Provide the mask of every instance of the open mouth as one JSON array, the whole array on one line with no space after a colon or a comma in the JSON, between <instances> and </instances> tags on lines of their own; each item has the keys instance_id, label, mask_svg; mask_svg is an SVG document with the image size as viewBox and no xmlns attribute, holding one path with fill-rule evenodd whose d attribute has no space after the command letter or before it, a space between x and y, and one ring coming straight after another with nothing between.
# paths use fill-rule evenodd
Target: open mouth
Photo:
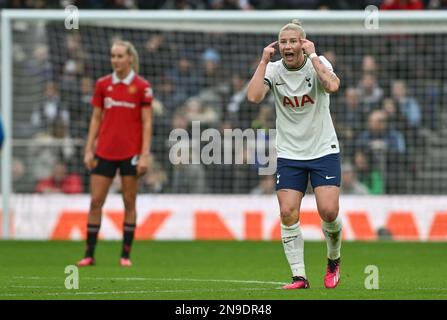
<instances>
[{"instance_id":1,"label":"open mouth","mask_svg":"<svg viewBox=\"0 0 447 320\"><path fill-rule=\"evenodd\" d=\"M290 60L293 59L294 55L293 52L286 52L285 51L284 56L286 59L286 60Z\"/></svg>"}]
</instances>

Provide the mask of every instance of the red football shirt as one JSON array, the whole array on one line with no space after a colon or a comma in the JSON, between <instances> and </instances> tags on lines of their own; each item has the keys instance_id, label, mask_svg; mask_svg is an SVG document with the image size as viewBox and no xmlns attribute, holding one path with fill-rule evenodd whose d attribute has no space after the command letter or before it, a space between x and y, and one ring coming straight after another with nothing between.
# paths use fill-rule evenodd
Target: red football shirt
<instances>
[{"instance_id":1,"label":"red football shirt","mask_svg":"<svg viewBox=\"0 0 447 320\"><path fill-rule=\"evenodd\" d=\"M126 159L141 153L142 145L142 125L141 108L151 107L152 99L152 91L150 83L143 78L131 71L129 75L123 80L118 79L115 74L108 75L97 80L94 94L91 102L93 106L103 109L103 117L100 126L96 149L97 155L108 160L121 160Z\"/></svg>"}]
</instances>

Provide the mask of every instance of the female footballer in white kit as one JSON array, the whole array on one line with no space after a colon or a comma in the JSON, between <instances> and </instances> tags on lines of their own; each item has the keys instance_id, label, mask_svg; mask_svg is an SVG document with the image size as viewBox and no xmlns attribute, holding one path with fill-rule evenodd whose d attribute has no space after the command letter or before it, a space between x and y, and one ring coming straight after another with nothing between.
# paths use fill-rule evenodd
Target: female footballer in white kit
<instances>
[{"instance_id":1,"label":"female footballer in white kit","mask_svg":"<svg viewBox=\"0 0 447 320\"><path fill-rule=\"evenodd\" d=\"M339 192L341 173L339 144L329 110L329 94L338 91L341 82L335 74L331 65L325 57L316 55L314 43L306 39L306 33L297 19L280 29L278 40L264 48L261 60L248 86L247 96L250 102L261 103L270 89L274 96L277 117L276 121L277 175L276 187L280 210L282 243L292 274L292 283L285 285L283 289L302 289L310 287L306 275L304 261L304 243L299 220L300 206L306 190L309 177L315 193L317 208L322 221L322 228L327 244L327 256L328 260L324 282L325 288L336 288L340 279L340 258L342 221L338 215L339 207ZM275 62L269 62L275 52L274 47L278 43L282 59Z\"/></svg>"}]
</instances>

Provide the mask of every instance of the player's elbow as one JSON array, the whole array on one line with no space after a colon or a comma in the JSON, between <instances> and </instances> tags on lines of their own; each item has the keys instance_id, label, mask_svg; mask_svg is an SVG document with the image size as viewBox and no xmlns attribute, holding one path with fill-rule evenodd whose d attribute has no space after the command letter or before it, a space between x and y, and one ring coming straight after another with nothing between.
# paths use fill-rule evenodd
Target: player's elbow
<instances>
[{"instance_id":1,"label":"player's elbow","mask_svg":"<svg viewBox=\"0 0 447 320\"><path fill-rule=\"evenodd\" d=\"M263 101L264 96L253 92L248 92L247 94L247 98L249 102L254 103L259 103Z\"/></svg>"},{"instance_id":2,"label":"player's elbow","mask_svg":"<svg viewBox=\"0 0 447 320\"><path fill-rule=\"evenodd\" d=\"M338 81L334 81L336 82L331 82L327 88L325 88L326 92L331 94L335 93L339 90L340 84L340 82Z\"/></svg>"},{"instance_id":3,"label":"player's elbow","mask_svg":"<svg viewBox=\"0 0 447 320\"><path fill-rule=\"evenodd\" d=\"M332 86L330 87L325 89L326 92L330 94L333 94L337 92L339 88L337 85L337 87L333 86L332 88Z\"/></svg>"}]
</instances>

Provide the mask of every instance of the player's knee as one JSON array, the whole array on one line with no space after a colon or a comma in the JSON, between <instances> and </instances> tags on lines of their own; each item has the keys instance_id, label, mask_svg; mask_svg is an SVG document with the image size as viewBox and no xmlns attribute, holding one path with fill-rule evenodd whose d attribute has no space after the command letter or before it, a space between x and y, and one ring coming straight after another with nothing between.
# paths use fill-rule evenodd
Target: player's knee
<instances>
[{"instance_id":1,"label":"player's knee","mask_svg":"<svg viewBox=\"0 0 447 320\"><path fill-rule=\"evenodd\" d=\"M126 211L134 210L135 208L135 203L136 201L135 197L131 196L124 196L123 198L124 206Z\"/></svg>"},{"instance_id":2,"label":"player's knee","mask_svg":"<svg viewBox=\"0 0 447 320\"><path fill-rule=\"evenodd\" d=\"M337 218L339 210L339 207L337 206L326 206L322 208L320 208L320 215L324 221L328 222L332 222L333 221Z\"/></svg>"},{"instance_id":3,"label":"player's knee","mask_svg":"<svg viewBox=\"0 0 447 320\"><path fill-rule=\"evenodd\" d=\"M289 219L293 217L297 212L298 210L294 208L290 207L282 207L280 210L280 215L281 219Z\"/></svg>"},{"instance_id":4,"label":"player's knee","mask_svg":"<svg viewBox=\"0 0 447 320\"><path fill-rule=\"evenodd\" d=\"M101 199L92 198L90 204L90 208L92 210L90 211L94 213L99 211L100 212L103 206L105 200Z\"/></svg>"}]
</instances>

